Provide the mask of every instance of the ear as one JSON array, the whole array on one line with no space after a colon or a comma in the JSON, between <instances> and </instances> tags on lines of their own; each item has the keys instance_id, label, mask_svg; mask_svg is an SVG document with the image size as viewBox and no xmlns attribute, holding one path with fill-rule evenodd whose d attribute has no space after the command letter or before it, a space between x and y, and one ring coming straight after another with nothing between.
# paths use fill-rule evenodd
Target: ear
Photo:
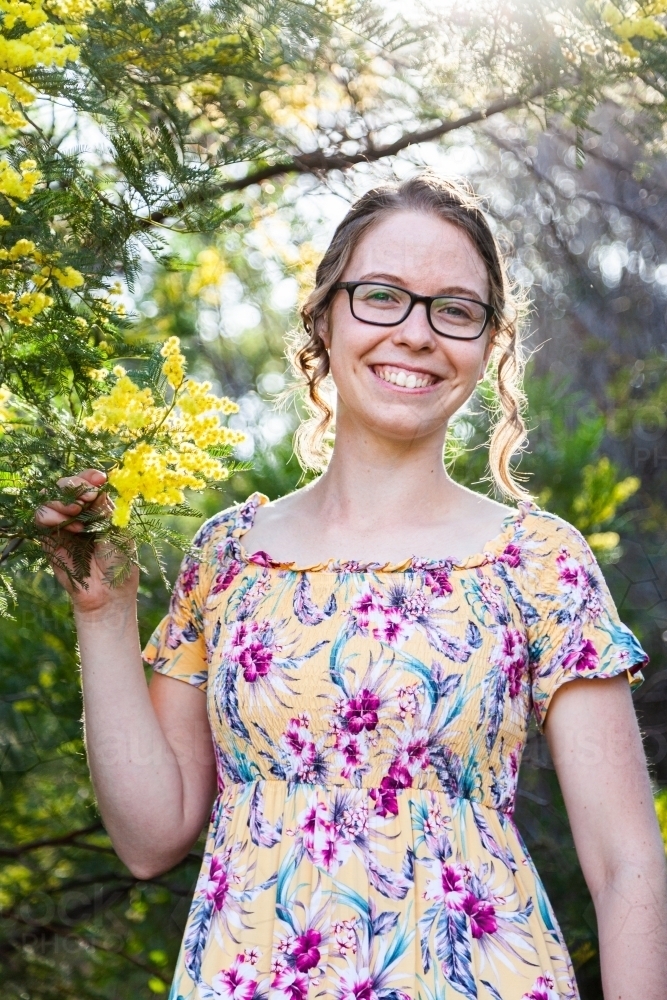
<instances>
[{"instance_id":1,"label":"ear","mask_svg":"<svg viewBox=\"0 0 667 1000\"><path fill-rule=\"evenodd\" d=\"M330 351L331 343L331 337L329 319L329 309L318 319L316 326L316 332L320 337L324 344L326 349Z\"/></svg>"},{"instance_id":2,"label":"ear","mask_svg":"<svg viewBox=\"0 0 667 1000\"><path fill-rule=\"evenodd\" d=\"M496 331L493 326L490 331L487 343L484 352L482 362L482 369L477 381L480 382L484 379L486 371L495 343Z\"/></svg>"}]
</instances>

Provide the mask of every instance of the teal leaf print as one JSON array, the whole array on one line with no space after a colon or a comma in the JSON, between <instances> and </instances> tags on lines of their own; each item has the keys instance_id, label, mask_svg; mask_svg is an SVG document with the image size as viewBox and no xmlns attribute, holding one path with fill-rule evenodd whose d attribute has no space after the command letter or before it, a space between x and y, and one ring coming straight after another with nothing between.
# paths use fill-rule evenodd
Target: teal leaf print
<instances>
[{"instance_id":1,"label":"teal leaf print","mask_svg":"<svg viewBox=\"0 0 667 1000\"><path fill-rule=\"evenodd\" d=\"M433 925L440 908L439 906L433 906L426 910L418 922L420 934L420 944L422 960L422 965L425 973L429 973L431 966L431 954L428 942Z\"/></svg>"},{"instance_id":2,"label":"teal leaf print","mask_svg":"<svg viewBox=\"0 0 667 1000\"><path fill-rule=\"evenodd\" d=\"M432 675L432 671L421 661L415 657L401 650L395 650L383 643L383 648L390 654L391 658L396 660L421 681L431 710L438 701L439 693L437 685Z\"/></svg>"},{"instance_id":3,"label":"teal leaf print","mask_svg":"<svg viewBox=\"0 0 667 1000\"><path fill-rule=\"evenodd\" d=\"M469 621L466 627L466 643L474 649L480 648L482 644L482 636L479 627L474 622Z\"/></svg>"},{"instance_id":4,"label":"teal leaf print","mask_svg":"<svg viewBox=\"0 0 667 1000\"><path fill-rule=\"evenodd\" d=\"M492 999L493 1000L503 1000L503 998L496 988L489 982L484 980L481 980L482 985L484 985L488 991Z\"/></svg>"},{"instance_id":5,"label":"teal leaf print","mask_svg":"<svg viewBox=\"0 0 667 1000\"><path fill-rule=\"evenodd\" d=\"M517 871L517 867L509 851L501 847L497 842L485 818L483 810L478 804L471 802L471 809L482 846L494 857L502 862L510 871Z\"/></svg>"},{"instance_id":6,"label":"teal leaf print","mask_svg":"<svg viewBox=\"0 0 667 1000\"><path fill-rule=\"evenodd\" d=\"M310 582L306 573L302 573L295 588L293 598L293 607L295 615L301 624L308 626L316 626L335 613L337 609L335 596L332 592L321 611L312 599Z\"/></svg>"},{"instance_id":7,"label":"teal leaf print","mask_svg":"<svg viewBox=\"0 0 667 1000\"><path fill-rule=\"evenodd\" d=\"M213 910L213 899L199 898L195 895L188 920L188 924L184 942L185 960L185 968L193 982L199 983L203 950L207 942Z\"/></svg>"},{"instance_id":8,"label":"teal leaf print","mask_svg":"<svg viewBox=\"0 0 667 1000\"><path fill-rule=\"evenodd\" d=\"M445 906L439 917L436 930L436 952L441 963L443 972L450 985L471 1000L476 1000L478 993L472 973L471 953L466 914L462 911L452 910Z\"/></svg>"},{"instance_id":9,"label":"teal leaf print","mask_svg":"<svg viewBox=\"0 0 667 1000\"><path fill-rule=\"evenodd\" d=\"M282 821L280 817L274 826L265 819L263 813L263 783L256 782L252 793L248 821L251 838L254 844L261 847L272 847L280 841L282 832Z\"/></svg>"},{"instance_id":10,"label":"teal leaf print","mask_svg":"<svg viewBox=\"0 0 667 1000\"><path fill-rule=\"evenodd\" d=\"M388 933L394 929L398 921L398 912L384 911L372 921L371 928L373 936L379 936Z\"/></svg>"}]
</instances>

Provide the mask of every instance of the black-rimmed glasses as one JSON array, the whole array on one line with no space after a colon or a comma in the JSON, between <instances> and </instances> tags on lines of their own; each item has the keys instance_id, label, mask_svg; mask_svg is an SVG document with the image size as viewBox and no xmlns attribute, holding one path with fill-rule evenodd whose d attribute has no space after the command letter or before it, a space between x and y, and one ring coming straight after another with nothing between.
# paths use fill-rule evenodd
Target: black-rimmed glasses
<instances>
[{"instance_id":1,"label":"black-rimmed glasses","mask_svg":"<svg viewBox=\"0 0 667 1000\"><path fill-rule=\"evenodd\" d=\"M469 298L449 295L427 296L419 295L398 286L377 282L341 282L334 285L332 290L342 289L348 291L352 315L359 321L377 326L395 326L405 321L416 304L422 302L425 306L428 321L432 329L440 335L458 340L475 340L481 336L494 315L493 306Z\"/></svg>"}]
</instances>

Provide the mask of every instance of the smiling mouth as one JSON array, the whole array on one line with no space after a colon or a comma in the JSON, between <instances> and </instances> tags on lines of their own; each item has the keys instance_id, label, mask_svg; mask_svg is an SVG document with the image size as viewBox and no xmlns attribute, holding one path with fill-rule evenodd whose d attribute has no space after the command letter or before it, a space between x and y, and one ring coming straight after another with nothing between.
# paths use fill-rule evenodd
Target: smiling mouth
<instances>
[{"instance_id":1,"label":"smiling mouth","mask_svg":"<svg viewBox=\"0 0 667 1000\"><path fill-rule=\"evenodd\" d=\"M371 369L376 376L382 380L393 385L403 388L412 389L418 389L432 386L441 380L437 376L424 372L417 372L402 368L398 366L391 366L383 365L381 366L372 366Z\"/></svg>"}]
</instances>

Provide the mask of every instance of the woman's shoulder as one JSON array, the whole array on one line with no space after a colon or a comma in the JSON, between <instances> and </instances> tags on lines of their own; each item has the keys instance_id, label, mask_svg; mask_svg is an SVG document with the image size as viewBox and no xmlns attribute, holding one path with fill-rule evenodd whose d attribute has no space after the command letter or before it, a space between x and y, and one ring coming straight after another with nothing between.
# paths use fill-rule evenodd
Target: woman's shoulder
<instances>
[{"instance_id":1,"label":"woman's shoulder","mask_svg":"<svg viewBox=\"0 0 667 1000\"><path fill-rule=\"evenodd\" d=\"M205 521L195 534L192 545L194 549L203 550L213 544L225 539L239 537L247 531L253 524L258 507L268 503L268 498L260 492L254 492L243 501L237 502L216 513Z\"/></svg>"},{"instance_id":2,"label":"woman's shoulder","mask_svg":"<svg viewBox=\"0 0 667 1000\"><path fill-rule=\"evenodd\" d=\"M511 539L507 547L510 555L514 553L517 567L532 566L542 563L545 569L548 564L555 568L565 559L573 559L588 565L595 562L595 558L587 541L581 532L571 523L559 515L543 509L533 501L522 501L514 521Z\"/></svg>"}]
</instances>

